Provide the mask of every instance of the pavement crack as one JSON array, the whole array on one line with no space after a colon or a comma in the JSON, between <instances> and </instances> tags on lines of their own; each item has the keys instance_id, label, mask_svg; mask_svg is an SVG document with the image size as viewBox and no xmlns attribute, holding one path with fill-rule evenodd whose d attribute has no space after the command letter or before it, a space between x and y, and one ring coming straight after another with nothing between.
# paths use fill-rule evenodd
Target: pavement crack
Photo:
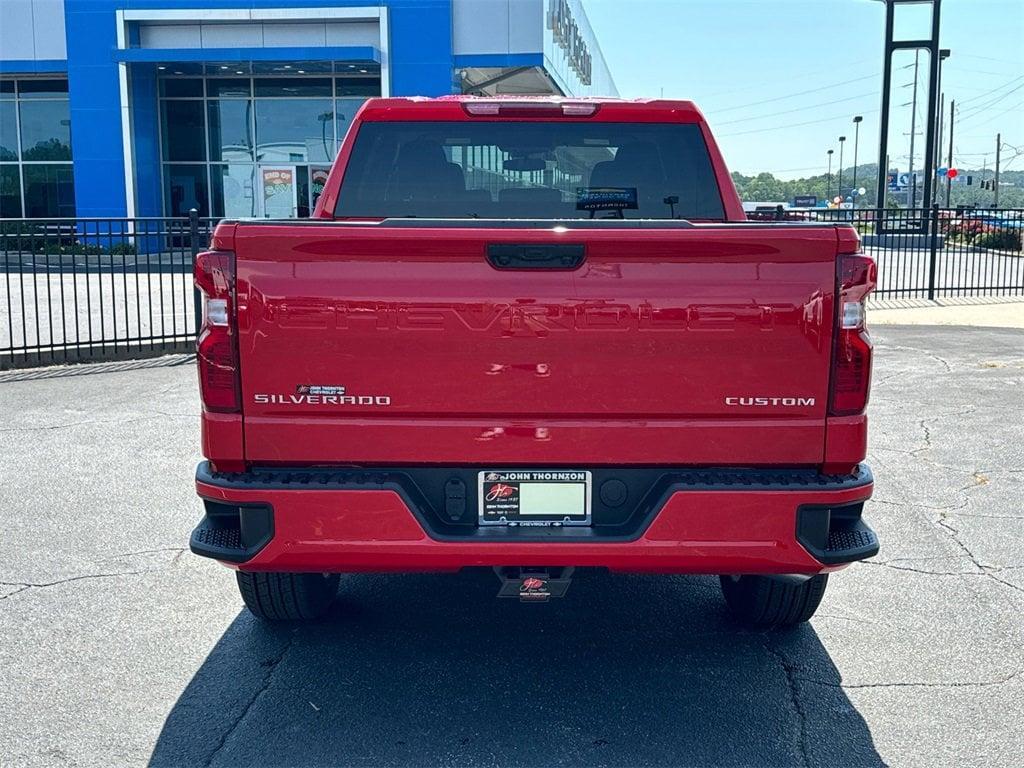
<instances>
[{"instance_id":1,"label":"pavement crack","mask_svg":"<svg viewBox=\"0 0 1024 768\"><path fill-rule=\"evenodd\" d=\"M86 574L48 582L14 582L0 581L0 586L21 587L15 591L1 597L0 599L7 599L12 596L28 589L44 589L84 580L110 578L123 576L138 575L154 572L162 569L156 568L138 570L91 574Z\"/></svg>"},{"instance_id":2,"label":"pavement crack","mask_svg":"<svg viewBox=\"0 0 1024 768\"><path fill-rule=\"evenodd\" d=\"M952 372L952 367L948 360L936 354L920 348L901 345L896 345L884 343L878 345L880 349L886 349L907 351L911 351L919 353L938 362L945 367L946 372Z\"/></svg>"},{"instance_id":3,"label":"pavement crack","mask_svg":"<svg viewBox=\"0 0 1024 768\"><path fill-rule=\"evenodd\" d=\"M932 442L931 429L928 424L946 419L968 416L975 413L976 408L970 408L959 412L943 414L936 416L924 418L918 421L918 425L923 433L924 446L909 451L910 455L918 456L918 454L931 450L932 446Z\"/></svg>"},{"instance_id":4,"label":"pavement crack","mask_svg":"<svg viewBox=\"0 0 1024 768\"><path fill-rule=\"evenodd\" d=\"M800 679L796 675L794 666L779 649L772 645L767 635L762 635L763 645L766 651L778 661L785 675L791 705L797 717L798 725L795 741L796 752L799 759L799 765L805 767L811 765L808 753L807 715L800 697L798 683Z\"/></svg>"},{"instance_id":5,"label":"pavement crack","mask_svg":"<svg viewBox=\"0 0 1024 768\"><path fill-rule=\"evenodd\" d=\"M1016 591L1024 593L1024 589L995 575L995 571L1000 567L996 566L990 566L979 562L971 549L960 538L959 532L960 531L941 518L935 521L938 526L947 532L953 541L968 557L971 561L978 569L981 575L999 584L1010 588Z\"/></svg>"},{"instance_id":6,"label":"pavement crack","mask_svg":"<svg viewBox=\"0 0 1024 768\"><path fill-rule=\"evenodd\" d=\"M983 576L987 574L981 570L975 571L938 571L898 565L888 562L882 562L866 560L862 563L869 565L883 567L895 570L935 576Z\"/></svg>"},{"instance_id":7,"label":"pavement crack","mask_svg":"<svg viewBox=\"0 0 1024 768\"><path fill-rule=\"evenodd\" d=\"M46 589L76 582L81 582L93 579L112 579L145 573L154 573L175 565L182 554L187 551L184 547L163 547L159 549L140 550L136 552L130 552L97 561L97 564L116 559L140 555L156 554L164 552L174 552L175 554L166 564L148 568L137 568L130 570L123 570L105 571L98 573L82 573L66 579L56 579L51 582L0 582L0 587L17 587L14 591L0 596L0 600L5 600L27 590L40 589Z\"/></svg>"},{"instance_id":8,"label":"pavement crack","mask_svg":"<svg viewBox=\"0 0 1024 768\"><path fill-rule=\"evenodd\" d=\"M960 501L941 506L924 504L907 501L897 502L873 497L870 501L873 505L874 503L901 508L914 508L935 511L942 513L957 512L965 508L969 505L969 499L965 496Z\"/></svg>"},{"instance_id":9,"label":"pavement crack","mask_svg":"<svg viewBox=\"0 0 1024 768\"><path fill-rule=\"evenodd\" d=\"M162 547L115 554L103 559L97 562L106 562L119 559L143 555L170 552L177 553L171 562L176 562L179 556L189 548L185 547Z\"/></svg>"},{"instance_id":10,"label":"pavement crack","mask_svg":"<svg viewBox=\"0 0 1024 768\"><path fill-rule=\"evenodd\" d=\"M986 571L985 575L991 579L1020 593L1024 594L1024 588L1021 587L1013 583L1000 578L992 572Z\"/></svg>"},{"instance_id":11,"label":"pavement crack","mask_svg":"<svg viewBox=\"0 0 1024 768\"><path fill-rule=\"evenodd\" d=\"M297 630L292 630L288 639L277 655L264 662L266 672L260 686L243 708L239 714L222 735L213 751L204 763L204 768L209 768L219 754L224 748L232 735L245 720L259 699L266 693L281 662L293 646L295 642Z\"/></svg>"},{"instance_id":12,"label":"pavement crack","mask_svg":"<svg viewBox=\"0 0 1024 768\"><path fill-rule=\"evenodd\" d=\"M1024 520L1024 516L1018 515L996 515L973 513L967 513L961 512L957 515L960 517L984 519L1004 519L1021 521Z\"/></svg>"},{"instance_id":13,"label":"pavement crack","mask_svg":"<svg viewBox=\"0 0 1024 768\"><path fill-rule=\"evenodd\" d=\"M39 426L12 427L0 429L0 433L29 432L40 432L64 430L81 426L98 425L126 425L150 420L168 418L195 418L190 414L155 413L156 414L124 419L86 420Z\"/></svg>"},{"instance_id":14,"label":"pavement crack","mask_svg":"<svg viewBox=\"0 0 1024 768\"><path fill-rule=\"evenodd\" d=\"M1020 675L1022 670L1018 669L1010 674L994 680L970 681L929 682L919 681L900 681L851 684L837 683L809 678L797 678L800 682L804 682L822 686L847 690L914 687L931 688L967 688L1001 686L1014 680Z\"/></svg>"},{"instance_id":15,"label":"pavement crack","mask_svg":"<svg viewBox=\"0 0 1024 768\"><path fill-rule=\"evenodd\" d=\"M14 596L32 587L28 585L19 585L18 588L6 594L0 596L0 600L4 600ZM16 586L10 583L4 582L0 582L0 586Z\"/></svg>"}]
</instances>

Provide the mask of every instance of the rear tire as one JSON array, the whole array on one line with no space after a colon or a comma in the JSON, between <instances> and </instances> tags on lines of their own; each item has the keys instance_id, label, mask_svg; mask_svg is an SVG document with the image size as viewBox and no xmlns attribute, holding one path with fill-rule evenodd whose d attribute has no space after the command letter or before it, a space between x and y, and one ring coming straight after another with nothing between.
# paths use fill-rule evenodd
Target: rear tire
<instances>
[{"instance_id":1,"label":"rear tire","mask_svg":"<svg viewBox=\"0 0 1024 768\"><path fill-rule=\"evenodd\" d=\"M733 614L744 623L756 627L784 627L806 622L813 616L821 601L827 585L828 574L819 574L803 582L791 583L760 575L720 576L721 588L726 602Z\"/></svg>"},{"instance_id":2,"label":"rear tire","mask_svg":"<svg viewBox=\"0 0 1024 768\"><path fill-rule=\"evenodd\" d=\"M240 594L248 610L261 620L276 621L307 621L321 617L329 608L336 594L339 581L339 574L301 573L252 573L237 571L236 578Z\"/></svg>"}]
</instances>

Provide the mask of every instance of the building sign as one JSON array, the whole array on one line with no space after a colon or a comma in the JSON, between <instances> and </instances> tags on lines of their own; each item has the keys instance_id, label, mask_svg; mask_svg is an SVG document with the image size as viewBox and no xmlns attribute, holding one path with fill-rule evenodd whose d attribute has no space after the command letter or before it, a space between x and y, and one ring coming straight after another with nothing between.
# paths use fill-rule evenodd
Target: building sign
<instances>
[{"instance_id":1,"label":"building sign","mask_svg":"<svg viewBox=\"0 0 1024 768\"><path fill-rule=\"evenodd\" d=\"M583 85L590 85L592 73L592 58L585 41L580 33L568 0L551 0L548 27L552 30L554 42L562 49L566 56L570 67L576 74Z\"/></svg>"},{"instance_id":2,"label":"building sign","mask_svg":"<svg viewBox=\"0 0 1024 768\"><path fill-rule=\"evenodd\" d=\"M794 197L793 202L793 208L810 208L817 207L818 199L816 195L799 195Z\"/></svg>"}]
</instances>

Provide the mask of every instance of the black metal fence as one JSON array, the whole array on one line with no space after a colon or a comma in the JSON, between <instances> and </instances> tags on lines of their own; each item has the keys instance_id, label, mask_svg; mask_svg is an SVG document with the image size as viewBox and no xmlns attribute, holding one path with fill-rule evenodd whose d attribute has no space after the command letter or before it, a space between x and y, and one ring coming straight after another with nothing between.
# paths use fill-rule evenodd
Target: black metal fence
<instances>
[{"instance_id":1,"label":"black metal fence","mask_svg":"<svg viewBox=\"0 0 1024 768\"><path fill-rule=\"evenodd\" d=\"M748 218L755 220L820 221L842 221L853 224L860 234L866 251L874 257L878 265L878 287L872 295L873 299L930 299L960 297L1024 295L1024 252L1021 247L1024 236L1024 209L985 210L964 208L948 209L934 207L921 209L768 209L749 212Z\"/></svg>"},{"instance_id":2,"label":"black metal fence","mask_svg":"<svg viewBox=\"0 0 1024 768\"><path fill-rule=\"evenodd\" d=\"M81 219L25 219L0 221L0 292L0 369L58 363L136 357L193 349L199 308L192 280L194 255L207 245L214 221L194 216L185 218Z\"/></svg>"},{"instance_id":3,"label":"black metal fence","mask_svg":"<svg viewBox=\"0 0 1024 768\"><path fill-rule=\"evenodd\" d=\"M0 220L0 358L0 369L82 361L136 357L193 349L199 306L192 282L193 256L206 246L215 220L192 218ZM958 209L882 210L769 209L748 214L754 220L847 221L860 230L866 250L876 258L880 270L876 299L932 299L948 297L1024 295L1024 210L983 211Z\"/></svg>"}]
</instances>

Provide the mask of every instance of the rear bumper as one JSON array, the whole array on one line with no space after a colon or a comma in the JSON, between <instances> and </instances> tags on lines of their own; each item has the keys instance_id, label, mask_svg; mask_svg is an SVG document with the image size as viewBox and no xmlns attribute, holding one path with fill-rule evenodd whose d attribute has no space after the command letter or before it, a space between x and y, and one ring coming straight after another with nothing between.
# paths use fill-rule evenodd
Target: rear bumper
<instances>
[{"instance_id":1,"label":"rear bumper","mask_svg":"<svg viewBox=\"0 0 1024 768\"><path fill-rule=\"evenodd\" d=\"M621 514L609 509L593 528L480 528L475 525L476 500L473 485L458 487L458 479L476 471L463 468L361 470L269 469L238 473L215 473L205 461L197 468L196 487L207 512L191 539L192 552L250 571L451 571L465 567L514 565L603 567L618 571L711 574L814 574L876 554L878 539L861 519L862 507L874 489L871 473L863 464L851 475L822 475L806 470L665 470L603 470L604 475L624 477L636 500Z\"/></svg>"}]
</instances>

